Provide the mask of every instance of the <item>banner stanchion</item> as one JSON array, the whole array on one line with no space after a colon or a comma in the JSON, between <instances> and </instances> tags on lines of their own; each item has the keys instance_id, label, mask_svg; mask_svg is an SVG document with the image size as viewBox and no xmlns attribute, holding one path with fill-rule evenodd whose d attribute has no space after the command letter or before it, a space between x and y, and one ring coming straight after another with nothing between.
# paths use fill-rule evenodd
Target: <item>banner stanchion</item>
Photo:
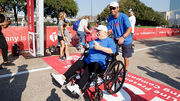
<instances>
[{"instance_id":1,"label":"banner stanchion","mask_svg":"<svg viewBox=\"0 0 180 101\"><path fill-rule=\"evenodd\" d=\"M34 57L36 57L35 40L34 25L34 4L33 0L27 0L27 8L28 22L28 33L29 47L29 53Z\"/></svg>"}]
</instances>

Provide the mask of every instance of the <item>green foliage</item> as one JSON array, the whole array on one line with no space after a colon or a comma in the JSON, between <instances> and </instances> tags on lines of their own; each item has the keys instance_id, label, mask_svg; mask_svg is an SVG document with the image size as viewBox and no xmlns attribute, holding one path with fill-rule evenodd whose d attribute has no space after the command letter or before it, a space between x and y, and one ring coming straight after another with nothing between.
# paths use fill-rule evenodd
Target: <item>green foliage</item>
<instances>
[{"instance_id":1,"label":"green foliage","mask_svg":"<svg viewBox=\"0 0 180 101\"><path fill-rule=\"evenodd\" d=\"M57 18L60 12L62 11L66 12L67 16L72 17L76 16L78 11L78 7L76 2L73 0L44 0L44 6L45 4L44 9L45 9L44 12L45 16L48 15L52 15L50 16L55 17Z\"/></svg>"},{"instance_id":2,"label":"green foliage","mask_svg":"<svg viewBox=\"0 0 180 101\"><path fill-rule=\"evenodd\" d=\"M143 3L138 0L120 0L118 1L119 5L119 9L120 8L119 12L126 13L124 14L129 15L128 12L128 11L131 7L135 12L136 20L136 25L150 26L154 26L167 25L169 24L168 21L167 21L163 18L162 17L160 13L155 11L150 7L148 7ZM108 6L104 9L105 10L101 12L101 14L97 16L98 20L105 21L109 16L110 15L109 6Z\"/></svg>"},{"instance_id":3,"label":"green foliage","mask_svg":"<svg viewBox=\"0 0 180 101\"><path fill-rule=\"evenodd\" d=\"M57 26L59 25L49 22L44 22L44 26Z\"/></svg>"},{"instance_id":4,"label":"green foliage","mask_svg":"<svg viewBox=\"0 0 180 101\"><path fill-rule=\"evenodd\" d=\"M76 16L78 11L78 7L77 3L73 0L44 0L44 12L45 16L47 15L51 15L53 17L58 17L59 13L62 11L66 12L66 13L68 17L72 17ZM5 11L10 10L10 11L14 11L14 13L15 21L18 22L18 21L17 15L19 11L23 11L25 16L28 16L27 15L27 0L0 0L1 4ZM36 0L34 0L34 5L37 5L36 4ZM33 6L35 7L37 6L35 6ZM26 17L25 18L26 21Z\"/></svg>"},{"instance_id":5,"label":"green foliage","mask_svg":"<svg viewBox=\"0 0 180 101\"><path fill-rule=\"evenodd\" d=\"M178 28L178 26L173 24L172 27L173 28Z\"/></svg>"}]
</instances>

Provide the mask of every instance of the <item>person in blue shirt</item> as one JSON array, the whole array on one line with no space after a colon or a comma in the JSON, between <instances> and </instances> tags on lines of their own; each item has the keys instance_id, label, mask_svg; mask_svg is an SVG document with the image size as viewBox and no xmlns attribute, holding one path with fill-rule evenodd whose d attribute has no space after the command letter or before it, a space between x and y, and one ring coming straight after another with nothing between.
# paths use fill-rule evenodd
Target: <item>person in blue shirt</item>
<instances>
[{"instance_id":1,"label":"person in blue shirt","mask_svg":"<svg viewBox=\"0 0 180 101\"><path fill-rule=\"evenodd\" d=\"M89 79L92 72L97 72L95 71L102 72L100 71L107 68L104 66L106 63L106 59L109 53L110 54L115 54L116 52L116 47L115 43L112 39L108 37L107 31L108 31L106 26L102 25L99 25L97 28L97 36L98 38L91 42L85 45L89 48L89 54L86 59L76 61L64 74L53 74L52 72L52 77L61 85L63 85L66 79L67 81L72 75L76 73L76 71L82 68L86 69L85 70L79 83L72 86L66 86L68 90L72 92L77 92L75 93L80 94L81 90L88 80Z\"/></svg>"},{"instance_id":2,"label":"person in blue shirt","mask_svg":"<svg viewBox=\"0 0 180 101\"><path fill-rule=\"evenodd\" d=\"M109 36L111 31L114 33L114 40L117 45L116 48L117 49L116 52L118 52L120 47L122 47L122 55L124 59L124 63L126 70L126 75L127 77L127 72L129 63L129 59L132 55L133 50L132 45L132 36L129 34L132 32L132 28L129 20L127 15L123 13L120 13L119 10L119 4L116 2L111 2L109 8L112 15L108 17L107 21L108 21L107 25L108 31Z\"/></svg>"}]
</instances>

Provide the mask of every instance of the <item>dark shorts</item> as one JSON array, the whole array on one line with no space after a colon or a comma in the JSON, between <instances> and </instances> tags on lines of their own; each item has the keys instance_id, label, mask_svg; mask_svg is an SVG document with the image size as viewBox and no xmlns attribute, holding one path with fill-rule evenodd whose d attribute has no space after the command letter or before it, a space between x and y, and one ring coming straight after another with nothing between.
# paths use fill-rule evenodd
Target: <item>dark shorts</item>
<instances>
[{"instance_id":1,"label":"dark shorts","mask_svg":"<svg viewBox=\"0 0 180 101\"><path fill-rule=\"evenodd\" d=\"M127 58L132 57L133 50L132 45L132 43L127 45L118 45L116 42L116 51L118 54L120 46L122 49L122 57Z\"/></svg>"},{"instance_id":2,"label":"dark shorts","mask_svg":"<svg viewBox=\"0 0 180 101\"><path fill-rule=\"evenodd\" d=\"M134 33L131 33L132 39L133 41L133 37Z\"/></svg>"},{"instance_id":3,"label":"dark shorts","mask_svg":"<svg viewBox=\"0 0 180 101\"><path fill-rule=\"evenodd\" d=\"M59 43L62 39L63 42L64 40L62 36L58 36L58 39Z\"/></svg>"}]
</instances>

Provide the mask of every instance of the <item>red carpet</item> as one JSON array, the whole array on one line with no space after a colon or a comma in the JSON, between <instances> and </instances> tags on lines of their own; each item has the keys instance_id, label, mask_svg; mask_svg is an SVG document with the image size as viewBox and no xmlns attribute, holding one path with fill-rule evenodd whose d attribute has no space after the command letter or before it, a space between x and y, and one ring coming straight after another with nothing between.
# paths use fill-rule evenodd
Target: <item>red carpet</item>
<instances>
[{"instance_id":1,"label":"red carpet","mask_svg":"<svg viewBox=\"0 0 180 101\"><path fill-rule=\"evenodd\" d=\"M158 83L147 79L131 73L128 73L128 75L122 89L120 91L113 95L108 94L104 89L104 85L102 84L100 87L101 90L103 90L103 97L102 101L180 101L180 91L164 85ZM41 58L47 63L59 73L62 74L80 57L80 54L76 53L78 54L71 54L71 55L73 58L73 60L63 61L61 61L58 56L47 57ZM94 87L90 87L90 92L89 92L86 94L90 99L94 93Z\"/></svg>"},{"instance_id":2,"label":"red carpet","mask_svg":"<svg viewBox=\"0 0 180 101\"><path fill-rule=\"evenodd\" d=\"M61 74L65 73L68 68L77 60L78 60L81 55L82 54L76 53L74 54L70 54L70 56L74 57L72 58L74 59L70 60L63 61L59 59L59 56L46 57L42 58L42 59L54 69L59 73Z\"/></svg>"}]
</instances>

